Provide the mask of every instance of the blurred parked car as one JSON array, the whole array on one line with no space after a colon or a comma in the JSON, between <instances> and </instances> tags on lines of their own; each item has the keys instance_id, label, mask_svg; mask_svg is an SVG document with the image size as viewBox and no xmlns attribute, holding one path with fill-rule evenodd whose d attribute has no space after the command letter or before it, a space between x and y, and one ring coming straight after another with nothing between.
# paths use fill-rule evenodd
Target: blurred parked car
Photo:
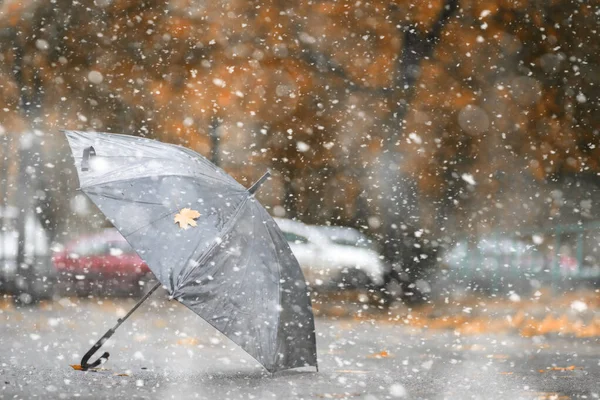
<instances>
[{"instance_id":1,"label":"blurred parked car","mask_svg":"<svg viewBox=\"0 0 600 400\"><path fill-rule=\"evenodd\" d=\"M481 237L471 243L464 240L457 241L442 257L442 265L451 281L460 282L465 286L469 286L471 290L475 290L489 294L497 291L501 283L514 290L523 291L528 290L539 284L538 279L549 279L553 253L548 253L545 248L537 246L533 243L506 235L491 235Z\"/></svg>"},{"instance_id":2,"label":"blurred parked car","mask_svg":"<svg viewBox=\"0 0 600 400\"><path fill-rule=\"evenodd\" d=\"M318 229L330 239L334 243L341 245L351 246L370 249L379 253L378 245L375 241L354 228L339 226L314 226Z\"/></svg>"},{"instance_id":3,"label":"blurred parked car","mask_svg":"<svg viewBox=\"0 0 600 400\"><path fill-rule=\"evenodd\" d=\"M444 256L443 261L444 265L449 269L462 269L474 266L484 273L487 271L493 271L498 269L515 258L523 259L527 259L527 264L532 266L532 271L538 271L544 268L545 259L543 254L537 251L533 245L508 237L500 237L485 237L481 238L469 248L468 244L465 240L457 242Z\"/></svg>"},{"instance_id":4,"label":"blurred parked car","mask_svg":"<svg viewBox=\"0 0 600 400\"><path fill-rule=\"evenodd\" d=\"M53 258L53 263L59 275L59 281L67 286L67 291L74 289L77 294L87 295L91 291L98 289L105 291L105 287L116 288L126 288L135 294L139 294L141 287L140 283L148 279L150 270L119 232L115 228L110 228L97 233L81 237L67 244L63 250L56 253Z\"/></svg>"},{"instance_id":5,"label":"blurred parked car","mask_svg":"<svg viewBox=\"0 0 600 400\"><path fill-rule=\"evenodd\" d=\"M365 236L350 228L336 228L312 226L288 219L274 218L284 234L292 251L298 260L307 281L312 288L321 289L358 288L379 287L384 284L385 265L380 254L368 245L369 241Z\"/></svg>"}]
</instances>

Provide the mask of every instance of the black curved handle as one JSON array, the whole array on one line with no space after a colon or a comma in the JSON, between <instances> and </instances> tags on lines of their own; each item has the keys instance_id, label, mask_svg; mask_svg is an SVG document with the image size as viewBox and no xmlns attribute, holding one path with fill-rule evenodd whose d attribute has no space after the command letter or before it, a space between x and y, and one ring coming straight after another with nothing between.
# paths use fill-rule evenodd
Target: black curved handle
<instances>
[{"instance_id":1,"label":"black curved handle","mask_svg":"<svg viewBox=\"0 0 600 400\"><path fill-rule=\"evenodd\" d=\"M83 371L92 368L94 368L105 362L109 359L110 354L108 352L104 352L103 355L94 362L90 364L88 364L89 359L94 355L99 348L114 334L115 330L114 328L107 331L104 336L89 349L82 359L80 364Z\"/></svg>"},{"instance_id":2,"label":"black curved handle","mask_svg":"<svg viewBox=\"0 0 600 400\"><path fill-rule=\"evenodd\" d=\"M91 368L94 368L105 362L109 359L110 354L106 352L98 359L94 363L88 364L89 360L99 348L103 346L106 341L112 336L119 327L148 297L162 285L159 281L136 303L136 304L123 318L119 318L116 325L105 333L88 351L81 360L81 369L85 371Z\"/></svg>"}]
</instances>

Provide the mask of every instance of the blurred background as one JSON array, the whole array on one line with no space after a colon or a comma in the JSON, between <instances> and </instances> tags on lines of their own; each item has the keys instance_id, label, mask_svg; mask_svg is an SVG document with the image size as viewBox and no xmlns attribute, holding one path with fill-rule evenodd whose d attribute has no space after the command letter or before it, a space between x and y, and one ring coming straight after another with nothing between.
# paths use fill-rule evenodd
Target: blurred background
<instances>
[{"instance_id":1,"label":"blurred background","mask_svg":"<svg viewBox=\"0 0 600 400\"><path fill-rule=\"evenodd\" d=\"M183 145L203 154L248 187L270 167L275 174L259 199L280 222L313 288L336 292L356 287L378 307L386 307L394 301L419 302L470 292L488 296L533 293L546 286L559 293L583 286L597 288L600 280L600 147L598 2L473 0L391 1L282 1L106 0L3 1L0 7L0 292L24 304L80 291L86 297L96 284L106 294L102 281L128 282L123 294L137 296L148 270L80 191L62 128L131 134Z\"/></svg>"},{"instance_id":2,"label":"blurred background","mask_svg":"<svg viewBox=\"0 0 600 400\"><path fill-rule=\"evenodd\" d=\"M302 398L558 399L599 398L600 320L600 0L298 0L0 0L0 397L205 398ZM63 129L122 133L183 145L205 156L248 187L270 168L273 176L257 196L278 223L300 263L309 286L315 314L320 373L290 372L273 377L260 371L255 361L186 309L162 296L152 296L105 346L113 354L109 364L92 374L70 369L116 318L122 318L154 280L146 265L81 191Z\"/></svg>"}]
</instances>

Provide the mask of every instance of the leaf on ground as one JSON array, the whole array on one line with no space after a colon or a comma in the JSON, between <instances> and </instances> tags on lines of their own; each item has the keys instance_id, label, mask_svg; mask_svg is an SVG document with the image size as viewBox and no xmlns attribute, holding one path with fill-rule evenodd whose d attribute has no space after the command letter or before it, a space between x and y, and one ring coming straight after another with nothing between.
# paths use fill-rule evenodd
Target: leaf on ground
<instances>
[{"instance_id":1,"label":"leaf on ground","mask_svg":"<svg viewBox=\"0 0 600 400\"><path fill-rule=\"evenodd\" d=\"M199 340L197 338L191 337L184 337L186 338L182 338L177 341L177 345L190 346L195 346L199 344Z\"/></svg>"},{"instance_id":2,"label":"leaf on ground","mask_svg":"<svg viewBox=\"0 0 600 400\"><path fill-rule=\"evenodd\" d=\"M367 358L378 358L376 359L383 358L387 358L391 356L391 355L388 351L384 350L383 351L373 354L367 356Z\"/></svg>"},{"instance_id":3,"label":"leaf on ground","mask_svg":"<svg viewBox=\"0 0 600 400\"><path fill-rule=\"evenodd\" d=\"M90 368L86 370L82 368L82 366L78 364L72 364L74 365L70 365L74 370L81 371L90 371L95 372L104 371L108 371L108 369L102 368Z\"/></svg>"},{"instance_id":4,"label":"leaf on ground","mask_svg":"<svg viewBox=\"0 0 600 400\"><path fill-rule=\"evenodd\" d=\"M199 218L201 214L198 211L187 208L182 208L179 213L175 215L174 220L175 224L179 223L180 228L186 229L190 226L195 227L197 226L195 219Z\"/></svg>"},{"instance_id":5,"label":"leaf on ground","mask_svg":"<svg viewBox=\"0 0 600 400\"><path fill-rule=\"evenodd\" d=\"M494 359L505 360L509 358L509 356L504 354L488 354L487 357L488 358Z\"/></svg>"},{"instance_id":6,"label":"leaf on ground","mask_svg":"<svg viewBox=\"0 0 600 400\"><path fill-rule=\"evenodd\" d=\"M583 370L583 367L577 367L573 365L566 367L550 367L545 370L539 370L540 373L544 373L548 371L566 371Z\"/></svg>"},{"instance_id":7,"label":"leaf on ground","mask_svg":"<svg viewBox=\"0 0 600 400\"><path fill-rule=\"evenodd\" d=\"M536 395L535 399L538 400L569 400L572 398L566 395L560 395L559 393L553 392L539 392L534 394Z\"/></svg>"},{"instance_id":8,"label":"leaf on ground","mask_svg":"<svg viewBox=\"0 0 600 400\"><path fill-rule=\"evenodd\" d=\"M577 367L573 365L570 366L566 367L554 367L550 368L550 370L557 371L572 371L577 369L582 371L583 367Z\"/></svg>"},{"instance_id":9,"label":"leaf on ground","mask_svg":"<svg viewBox=\"0 0 600 400\"><path fill-rule=\"evenodd\" d=\"M153 325L157 328L164 328L168 325L166 320L162 319L155 319L153 323Z\"/></svg>"},{"instance_id":10,"label":"leaf on ground","mask_svg":"<svg viewBox=\"0 0 600 400\"><path fill-rule=\"evenodd\" d=\"M115 374L115 376L127 377L131 376L129 374L125 373L118 373L120 374Z\"/></svg>"}]
</instances>

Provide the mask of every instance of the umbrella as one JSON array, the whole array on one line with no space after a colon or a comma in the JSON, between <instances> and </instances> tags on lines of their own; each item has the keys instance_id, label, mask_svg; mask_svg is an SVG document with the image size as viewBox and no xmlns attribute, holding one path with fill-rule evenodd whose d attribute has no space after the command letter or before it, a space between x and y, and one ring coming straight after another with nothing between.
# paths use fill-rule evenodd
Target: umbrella
<instances>
[{"instance_id":1,"label":"umbrella","mask_svg":"<svg viewBox=\"0 0 600 400\"><path fill-rule=\"evenodd\" d=\"M90 349L80 363L83 370L95 367L109 358L106 352L95 363L88 363L90 358L128 317L161 285L165 287L171 299L179 301L233 341L271 372L306 366L317 366L314 318L304 276L282 233L268 213L253 196L269 176L268 172L248 189L199 154L183 147L127 135L72 131L65 131L75 162L81 189L119 231L149 267L159 281L131 310Z\"/></svg>"}]
</instances>

